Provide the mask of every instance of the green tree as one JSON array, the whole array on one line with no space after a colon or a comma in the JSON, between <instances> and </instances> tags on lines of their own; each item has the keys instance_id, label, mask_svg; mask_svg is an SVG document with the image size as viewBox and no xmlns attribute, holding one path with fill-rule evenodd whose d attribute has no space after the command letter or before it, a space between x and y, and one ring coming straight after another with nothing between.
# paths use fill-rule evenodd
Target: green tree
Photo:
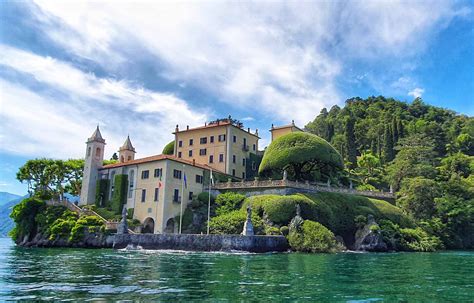
<instances>
[{"instance_id":1,"label":"green tree","mask_svg":"<svg viewBox=\"0 0 474 303\"><path fill-rule=\"evenodd\" d=\"M351 117L350 116L346 121L345 131L346 147L346 151L347 161L350 162L350 167L352 168L356 167L357 158L356 137L355 139L354 128L355 120Z\"/></svg>"},{"instance_id":2,"label":"green tree","mask_svg":"<svg viewBox=\"0 0 474 303\"><path fill-rule=\"evenodd\" d=\"M168 143L164 148L162 152L162 154L167 155L173 155L174 153L174 146L175 142L173 141L172 141Z\"/></svg>"},{"instance_id":3,"label":"green tree","mask_svg":"<svg viewBox=\"0 0 474 303\"><path fill-rule=\"evenodd\" d=\"M116 152L114 152L110 160L114 160L118 161L118 156Z\"/></svg>"},{"instance_id":4,"label":"green tree","mask_svg":"<svg viewBox=\"0 0 474 303\"><path fill-rule=\"evenodd\" d=\"M417 177L413 178L409 178L403 181L402 186L398 195L397 204L400 207L416 219L429 219L436 213L435 204L435 200L439 195L439 186L435 181L421 177Z\"/></svg>"},{"instance_id":5,"label":"green tree","mask_svg":"<svg viewBox=\"0 0 474 303\"><path fill-rule=\"evenodd\" d=\"M343 168L342 156L326 141L318 136L307 133L299 132L285 135L275 140L268 146L266 150L259 168L259 173L264 175L281 174L285 168L288 172L288 176L297 180L312 180L316 171L322 175L329 177Z\"/></svg>"},{"instance_id":6,"label":"green tree","mask_svg":"<svg viewBox=\"0 0 474 303\"><path fill-rule=\"evenodd\" d=\"M394 146L393 135L389 125L385 125L384 136L383 155L383 159L385 163L387 163L391 162L394 158Z\"/></svg>"}]
</instances>

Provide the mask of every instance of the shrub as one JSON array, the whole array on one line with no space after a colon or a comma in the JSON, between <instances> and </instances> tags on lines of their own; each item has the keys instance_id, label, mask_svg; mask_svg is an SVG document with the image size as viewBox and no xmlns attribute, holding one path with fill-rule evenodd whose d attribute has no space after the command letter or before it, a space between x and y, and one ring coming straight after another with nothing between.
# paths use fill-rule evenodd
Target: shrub
<instances>
[{"instance_id":1,"label":"shrub","mask_svg":"<svg viewBox=\"0 0 474 303\"><path fill-rule=\"evenodd\" d=\"M76 224L76 220L71 218L66 219L60 218L54 221L54 223L50 226L49 231L50 229L49 238L50 240L54 240L62 237L69 238L71 231Z\"/></svg>"},{"instance_id":2,"label":"shrub","mask_svg":"<svg viewBox=\"0 0 474 303\"><path fill-rule=\"evenodd\" d=\"M210 232L213 234L241 234L247 216L245 212L237 210L212 218L210 222ZM257 215L253 213L252 216L252 223L254 227L254 234L263 234L263 223L261 219Z\"/></svg>"},{"instance_id":3,"label":"shrub","mask_svg":"<svg viewBox=\"0 0 474 303\"><path fill-rule=\"evenodd\" d=\"M74 226L71 230L71 233L69 239L70 242L78 242L82 240L84 236L85 231L92 233L101 231L105 230L105 225L103 221L99 217L95 216L81 216L76 222Z\"/></svg>"},{"instance_id":4,"label":"shrub","mask_svg":"<svg viewBox=\"0 0 474 303\"><path fill-rule=\"evenodd\" d=\"M313 221L305 220L302 227L302 233L291 231L288 237L289 244L293 249L297 251L308 252L334 252L338 250L338 245L335 239L334 235L331 231L321 224Z\"/></svg>"},{"instance_id":5,"label":"shrub","mask_svg":"<svg viewBox=\"0 0 474 303\"><path fill-rule=\"evenodd\" d=\"M280 229L276 227L267 225L265 225L265 234L268 235L280 235Z\"/></svg>"},{"instance_id":6,"label":"shrub","mask_svg":"<svg viewBox=\"0 0 474 303\"><path fill-rule=\"evenodd\" d=\"M288 226L282 226L280 229L281 236L282 235L286 237L289 233L289 229Z\"/></svg>"},{"instance_id":7,"label":"shrub","mask_svg":"<svg viewBox=\"0 0 474 303\"><path fill-rule=\"evenodd\" d=\"M232 192L226 192L228 193L221 194L216 197L216 202L217 206L216 213L218 215L222 215L233 211L239 209L245 199L244 195Z\"/></svg>"},{"instance_id":8,"label":"shrub","mask_svg":"<svg viewBox=\"0 0 474 303\"><path fill-rule=\"evenodd\" d=\"M367 223L367 217L362 215L357 215L354 219L355 224L358 229L363 228Z\"/></svg>"}]
</instances>

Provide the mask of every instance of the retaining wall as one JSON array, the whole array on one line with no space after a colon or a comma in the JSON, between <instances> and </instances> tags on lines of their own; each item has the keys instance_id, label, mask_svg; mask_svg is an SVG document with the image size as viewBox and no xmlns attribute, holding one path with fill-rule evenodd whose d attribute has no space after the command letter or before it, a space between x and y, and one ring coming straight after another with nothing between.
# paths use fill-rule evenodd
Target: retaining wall
<instances>
[{"instance_id":1,"label":"retaining wall","mask_svg":"<svg viewBox=\"0 0 474 303\"><path fill-rule=\"evenodd\" d=\"M275 252L287 251L289 248L288 242L284 236L252 236L230 235L219 235L173 234L116 234L108 237L106 241L108 246L118 249L124 248L129 245L140 246L145 249L168 249L177 250L200 251L230 251L234 250L239 251L257 252L259 253L277 251Z\"/></svg>"}]
</instances>

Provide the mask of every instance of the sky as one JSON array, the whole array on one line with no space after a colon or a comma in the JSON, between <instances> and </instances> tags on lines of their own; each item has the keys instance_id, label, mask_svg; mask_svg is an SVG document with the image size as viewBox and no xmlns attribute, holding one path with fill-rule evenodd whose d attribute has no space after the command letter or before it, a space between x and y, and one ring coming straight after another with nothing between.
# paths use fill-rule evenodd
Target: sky
<instances>
[{"instance_id":1,"label":"sky","mask_svg":"<svg viewBox=\"0 0 474 303\"><path fill-rule=\"evenodd\" d=\"M269 126L289 124L293 120L301 127L313 120L323 107L342 106L347 98L384 95L408 102L419 96L429 104L451 109L470 116L474 115L474 6L472 1L261 1L257 2L239 1L153 1L75 1L4 1L0 2L0 190L18 194L26 194L26 186L15 179L16 170L29 159L41 157L63 159L84 157L86 140L98 124L106 141L106 157L111 158L129 134L139 158L160 153L165 144L173 139L174 127L199 126L205 122L231 115L253 130L259 129L261 148L269 143Z\"/></svg>"}]
</instances>

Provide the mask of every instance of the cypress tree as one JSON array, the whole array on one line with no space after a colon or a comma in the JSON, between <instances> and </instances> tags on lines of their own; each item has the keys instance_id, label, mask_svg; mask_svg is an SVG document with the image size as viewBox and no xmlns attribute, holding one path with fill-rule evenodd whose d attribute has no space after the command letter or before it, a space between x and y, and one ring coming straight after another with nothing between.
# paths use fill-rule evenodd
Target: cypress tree
<instances>
[{"instance_id":1,"label":"cypress tree","mask_svg":"<svg viewBox=\"0 0 474 303\"><path fill-rule=\"evenodd\" d=\"M391 130L389 124L386 124L384 134L383 156L384 162L387 163L394 159L394 151L393 146L394 148L393 139L393 135Z\"/></svg>"},{"instance_id":2,"label":"cypress tree","mask_svg":"<svg viewBox=\"0 0 474 303\"><path fill-rule=\"evenodd\" d=\"M397 125L397 119L395 116L392 120L392 124L391 128L393 135L393 145L396 145L398 141L399 137Z\"/></svg>"},{"instance_id":3,"label":"cypress tree","mask_svg":"<svg viewBox=\"0 0 474 303\"><path fill-rule=\"evenodd\" d=\"M397 129L398 137L399 139L404 137L404 129L403 124L401 120L402 119L398 119L397 124Z\"/></svg>"},{"instance_id":4,"label":"cypress tree","mask_svg":"<svg viewBox=\"0 0 474 303\"><path fill-rule=\"evenodd\" d=\"M347 159L351 164L351 168L352 168L356 167L357 159L357 152L355 139L354 128L355 120L351 117L347 119L345 127L346 146L347 150Z\"/></svg>"}]
</instances>

